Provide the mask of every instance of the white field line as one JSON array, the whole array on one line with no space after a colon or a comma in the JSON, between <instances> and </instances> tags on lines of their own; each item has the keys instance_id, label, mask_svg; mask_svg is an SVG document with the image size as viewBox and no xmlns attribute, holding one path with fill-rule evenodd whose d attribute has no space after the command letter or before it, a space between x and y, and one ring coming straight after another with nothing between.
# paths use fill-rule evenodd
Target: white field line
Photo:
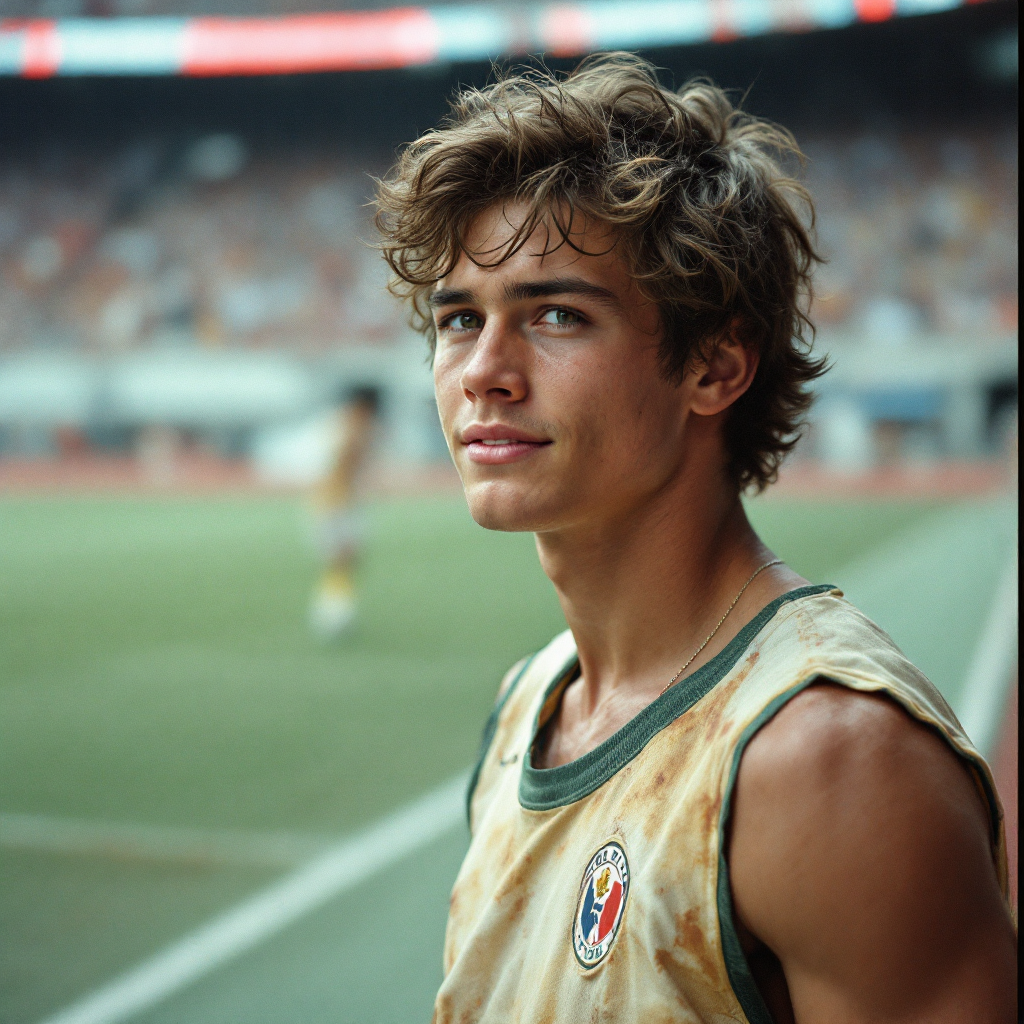
<instances>
[{"instance_id":1,"label":"white field line","mask_svg":"<svg viewBox=\"0 0 1024 1024\"><path fill-rule=\"evenodd\" d=\"M315 859L88 996L46 1020L43 1024L115 1024L151 1007L287 927L291 923L386 868L448 831L462 818L467 775L463 774L329 849Z\"/></svg>"},{"instance_id":2,"label":"white field line","mask_svg":"<svg viewBox=\"0 0 1024 1024\"><path fill-rule=\"evenodd\" d=\"M36 814L0 813L0 848L137 860L172 861L208 865L291 867L309 860L335 843L337 839L290 833L254 833L238 830L211 830L153 825L98 822Z\"/></svg>"},{"instance_id":3,"label":"white field line","mask_svg":"<svg viewBox=\"0 0 1024 1024\"><path fill-rule=\"evenodd\" d=\"M1018 567L1016 550L1014 550L1003 571L983 629L967 672L962 691L960 721L965 731L982 755L989 759L994 753L994 747L1006 708L1007 689L1012 681L1018 646Z\"/></svg>"}]
</instances>

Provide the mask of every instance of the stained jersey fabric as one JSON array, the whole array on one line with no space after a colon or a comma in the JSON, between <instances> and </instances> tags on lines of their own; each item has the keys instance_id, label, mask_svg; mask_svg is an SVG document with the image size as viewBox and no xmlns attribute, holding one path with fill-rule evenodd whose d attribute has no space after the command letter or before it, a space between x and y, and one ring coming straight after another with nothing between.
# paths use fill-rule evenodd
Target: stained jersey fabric
<instances>
[{"instance_id":1,"label":"stained jersey fabric","mask_svg":"<svg viewBox=\"0 0 1024 1024\"><path fill-rule=\"evenodd\" d=\"M935 687L906 659L889 637L830 586L803 587L773 601L749 622L720 654L666 692L609 739L579 759L554 769L536 770L529 760L534 740L578 670L574 641L567 630L520 667L489 720L468 800L472 842L453 889L444 955L445 978L436 1000L433 1024L563 1024L640 1021L653 1024L746 1022L772 1024L736 937L723 841L739 760L748 741L790 698L815 681L827 680L863 692L885 692L915 718L935 729L968 765L991 813L993 857L1005 899L1008 888L1003 816L988 767Z\"/></svg>"}]
</instances>

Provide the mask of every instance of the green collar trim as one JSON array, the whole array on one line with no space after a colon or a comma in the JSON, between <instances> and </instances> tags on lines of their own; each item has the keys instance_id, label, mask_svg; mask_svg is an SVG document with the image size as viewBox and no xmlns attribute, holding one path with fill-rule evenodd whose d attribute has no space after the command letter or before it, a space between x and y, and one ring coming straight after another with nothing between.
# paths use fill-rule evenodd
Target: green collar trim
<instances>
[{"instance_id":1,"label":"green collar trim","mask_svg":"<svg viewBox=\"0 0 1024 1024\"><path fill-rule=\"evenodd\" d=\"M519 802L524 809L542 811L574 803L595 791L638 755L653 737L687 711L713 688L737 663L750 643L783 605L800 598L817 595L836 589L832 584L800 587L775 599L750 620L718 655L670 688L603 743L574 761L551 769L537 769L532 766L532 753L543 711L578 670L578 659L575 653L549 684L534 721L530 745L524 756L519 788Z\"/></svg>"}]
</instances>

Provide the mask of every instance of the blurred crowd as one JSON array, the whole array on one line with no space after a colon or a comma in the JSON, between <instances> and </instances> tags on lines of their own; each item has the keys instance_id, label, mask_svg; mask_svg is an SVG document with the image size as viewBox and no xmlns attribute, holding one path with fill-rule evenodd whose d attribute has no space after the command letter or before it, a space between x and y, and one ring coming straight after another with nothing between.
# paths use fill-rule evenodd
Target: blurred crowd
<instances>
[{"instance_id":1,"label":"blurred crowd","mask_svg":"<svg viewBox=\"0 0 1024 1024\"><path fill-rule=\"evenodd\" d=\"M312 355L346 343L373 344L394 342L404 328L403 310L383 293L386 271L372 243L372 220L365 204L372 185L367 172L336 158L306 154L251 157L239 138L213 134L176 153L156 144L138 144L111 158L80 154L50 153L33 161L0 165L0 350L33 346L117 353L145 346L283 347Z\"/></svg>"},{"instance_id":2,"label":"blurred crowd","mask_svg":"<svg viewBox=\"0 0 1024 1024\"><path fill-rule=\"evenodd\" d=\"M403 309L383 293L386 271L373 246L372 220L366 204L372 189L366 163L323 154L251 153L235 135L212 135L180 148L141 142L113 155L60 152L0 158L0 352L37 347L110 353L160 346L280 347L312 356L346 344L389 344L407 332ZM819 244L828 261L818 272L812 317L820 329L898 344L908 338L946 336L983 341L1006 337L1017 325L1016 138L1009 129L951 136L817 138L807 142L807 181L817 203Z\"/></svg>"},{"instance_id":3,"label":"blurred crowd","mask_svg":"<svg viewBox=\"0 0 1024 1024\"><path fill-rule=\"evenodd\" d=\"M887 138L868 135L856 138L814 140L806 144L808 184L817 204L819 245L828 262L817 271L812 319L823 330L841 329L864 339L898 344L919 335L942 335L981 342L1000 339L1017 330L1017 143L1015 130L958 135Z\"/></svg>"}]
</instances>

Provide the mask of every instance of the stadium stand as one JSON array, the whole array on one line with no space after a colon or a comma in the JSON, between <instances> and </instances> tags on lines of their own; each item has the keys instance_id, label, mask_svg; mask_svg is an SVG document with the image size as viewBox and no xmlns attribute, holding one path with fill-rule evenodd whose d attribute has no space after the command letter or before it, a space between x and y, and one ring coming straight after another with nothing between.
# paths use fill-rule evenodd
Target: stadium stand
<instances>
[{"instance_id":1,"label":"stadium stand","mask_svg":"<svg viewBox=\"0 0 1024 1024\"><path fill-rule=\"evenodd\" d=\"M1017 328L1016 263L1016 138L1010 131L993 133L884 136L866 134L854 138L811 140L806 146L810 159L808 182L818 204L820 245L828 261L817 273L814 318L821 329L841 328L898 342L916 334L970 336L980 341L1001 337Z\"/></svg>"},{"instance_id":2,"label":"stadium stand","mask_svg":"<svg viewBox=\"0 0 1024 1024\"><path fill-rule=\"evenodd\" d=\"M116 353L146 345L276 346L307 353L352 341L367 343L393 341L402 324L398 308L380 300L384 275L379 258L364 240L372 237L363 204L368 183L366 176L331 160L283 157L246 162L245 144L232 135L213 135L186 149L170 173L162 173L160 145L131 144L111 160L66 153L39 161L9 164L0 173L0 306L3 310L0 344L5 351L28 345Z\"/></svg>"},{"instance_id":3,"label":"stadium stand","mask_svg":"<svg viewBox=\"0 0 1024 1024\"><path fill-rule=\"evenodd\" d=\"M301 20L289 0L249 6L250 22L200 16L233 13L228 0L152 0L154 19L46 0L22 0L18 13L43 20L0 22L0 379L0 458L35 458L76 445L126 450L147 432L174 429L233 454L264 450L261 434L320 414L336 388L370 380L384 395L383 418L402 458L444 458L421 342L411 334L400 306L387 297L366 202L396 148L434 123L457 86L487 81L490 62L435 54L422 66L350 73L280 74L220 65L195 76L172 62L133 76L131 61L150 53L131 32L167 32L176 24L258 28L236 55L258 37L285 42ZM820 248L829 261L818 270L812 315L835 368L823 382L811 439L799 452L852 470L900 459L993 458L1001 450L1016 408L1016 6L992 0L925 16L930 2L806 4L801 10L845 12L843 29L799 32L770 18L750 22L751 5L687 2L658 9L721 14L713 40L706 17L687 28L696 43L649 50L670 82L704 74L733 89L747 109L791 127L810 158L804 174L817 202ZM459 34L436 37L478 46L484 22L548 10L480 3ZM536 45L551 66L567 70L586 41L563 18L561 48ZM645 19L601 21L615 5L572 5L588 31L622 32ZM413 9L444 22L455 7ZM791 8L781 1L763 6L773 17Z\"/></svg>"},{"instance_id":4,"label":"stadium stand","mask_svg":"<svg viewBox=\"0 0 1024 1024\"><path fill-rule=\"evenodd\" d=\"M129 143L111 157L88 156L67 150L29 159L7 158L0 168L0 350L40 347L114 353L150 346L212 346L276 348L313 355L344 344L389 344L402 338L405 325L399 308L381 298L384 270L372 246L373 230L365 204L370 185L367 169L332 155L275 153L250 159L244 141L231 134L212 134L175 153L155 142ZM984 130L961 134L819 136L808 140L808 183L819 205L819 242L829 262L818 273L814 318L820 327L898 343L918 335L970 336L982 343L1016 329L1016 144L1012 131Z\"/></svg>"}]
</instances>

